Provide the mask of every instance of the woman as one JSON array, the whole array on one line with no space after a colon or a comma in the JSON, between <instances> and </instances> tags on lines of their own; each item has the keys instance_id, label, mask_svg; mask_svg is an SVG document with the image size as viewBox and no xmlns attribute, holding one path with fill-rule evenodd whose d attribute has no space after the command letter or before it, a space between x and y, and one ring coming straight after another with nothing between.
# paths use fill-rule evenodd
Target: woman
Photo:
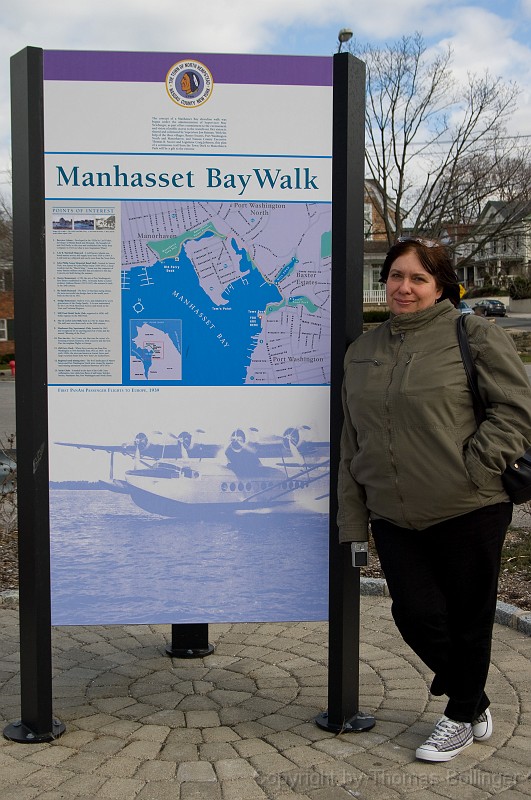
<instances>
[{"instance_id":1,"label":"woman","mask_svg":"<svg viewBox=\"0 0 531 800\"><path fill-rule=\"evenodd\" d=\"M500 478L508 461L523 454L531 442L531 387L510 337L496 325L470 314L466 321L467 332L477 368L480 391L487 407L487 419L478 429L457 338L459 287L447 250L440 242L402 237L389 251L381 272L391 319L357 339L346 352L343 394L345 418L341 446L338 522L341 542L365 541L369 522L392 599L393 617L404 639L434 673L431 693L449 696L445 711L428 740L416 750L417 759L447 762L476 740L488 740L493 729L486 691L502 544L513 510Z\"/></svg>"}]
</instances>

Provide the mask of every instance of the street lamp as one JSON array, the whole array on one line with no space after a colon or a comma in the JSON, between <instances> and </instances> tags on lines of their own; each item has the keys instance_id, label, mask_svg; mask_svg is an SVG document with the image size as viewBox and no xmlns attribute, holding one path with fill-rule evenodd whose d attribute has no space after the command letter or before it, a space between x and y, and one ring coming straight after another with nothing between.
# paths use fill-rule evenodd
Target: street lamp
<instances>
[{"instance_id":1,"label":"street lamp","mask_svg":"<svg viewBox=\"0 0 531 800\"><path fill-rule=\"evenodd\" d=\"M346 28L344 28L339 31L338 36L338 42L339 44L337 52L340 53L342 48L343 44L351 39L353 35L353 30Z\"/></svg>"}]
</instances>

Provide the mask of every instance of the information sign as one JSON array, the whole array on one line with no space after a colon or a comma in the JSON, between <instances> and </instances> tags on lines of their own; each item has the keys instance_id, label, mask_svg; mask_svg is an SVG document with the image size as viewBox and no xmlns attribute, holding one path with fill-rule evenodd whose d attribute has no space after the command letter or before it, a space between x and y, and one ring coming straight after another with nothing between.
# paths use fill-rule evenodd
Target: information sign
<instances>
[{"instance_id":1,"label":"information sign","mask_svg":"<svg viewBox=\"0 0 531 800\"><path fill-rule=\"evenodd\" d=\"M332 58L43 51L49 458L52 615L53 624L176 623L326 619L327 615L330 441Z\"/></svg>"}]
</instances>

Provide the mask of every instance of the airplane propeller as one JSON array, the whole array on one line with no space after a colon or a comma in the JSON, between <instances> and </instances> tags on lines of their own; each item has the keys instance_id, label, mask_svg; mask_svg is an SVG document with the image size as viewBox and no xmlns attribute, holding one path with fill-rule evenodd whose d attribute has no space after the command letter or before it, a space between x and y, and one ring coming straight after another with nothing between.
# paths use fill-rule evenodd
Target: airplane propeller
<instances>
[{"instance_id":1,"label":"airplane propeller","mask_svg":"<svg viewBox=\"0 0 531 800\"><path fill-rule=\"evenodd\" d=\"M144 432L140 432L135 436L134 443L135 447L139 452L143 452L147 448L149 441L147 436Z\"/></svg>"},{"instance_id":2,"label":"airplane propeller","mask_svg":"<svg viewBox=\"0 0 531 800\"><path fill-rule=\"evenodd\" d=\"M308 439L303 432L311 430L309 426L304 425L299 427L293 427L286 429L283 435L283 441L284 445L290 452L293 459L297 464L302 465L305 463L304 457L300 451L300 446Z\"/></svg>"},{"instance_id":3,"label":"airplane propeller","mask_svg":"<svg viewBox=\"0 0 531 800\"><path fill-rule=\"evenodd\" d=\"M187 431L182 431L176 438L182 445L187 452L190 448L192 443L192 434Z\"/></svg>"},{"instance_id":4,"label":"airplane propeller","mask_svg":"<svg viewBox=\"0 0 531 800\"><path fill-rule=\"evenodd\" d=\"M256 448L253 446L256 439L255 433L256 435L258 433L258 429L253 427L245 431L244 429L238 428L231 433L229 447L233 452L238 453L245 449L250 452L255 452Z\"/></svg>"}]
</instances>

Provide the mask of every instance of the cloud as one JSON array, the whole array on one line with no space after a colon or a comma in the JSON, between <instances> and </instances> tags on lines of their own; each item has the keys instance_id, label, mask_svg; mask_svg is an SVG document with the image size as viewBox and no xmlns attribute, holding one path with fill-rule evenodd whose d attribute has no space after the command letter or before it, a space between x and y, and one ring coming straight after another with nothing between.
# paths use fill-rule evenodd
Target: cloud
<instances>
[{"instance_id":1,"label":"cloud","mask_svg":"<svg viewBox=\"0 0 531 800\"><path fill-rule=\"evenodd\" d=\"M173 0L152 0L147 4L142 0L94 0L90 3L68 3L63 0L17 0L0 22L0 181L9 161L9 57L29 45L46 49L157 51L182 52L279 52L275 47L287 31L294 46L300 36L297 29L321 31L323 26L342 27L351 15L351 0L277 0L268 0L264 3L252 3L247 0L205 0L201 3L177 3ZM336 44L334 32L329 39L321 34L321 52L332 54Z\"/></svg>"},{"instance_id":2,"label":"cloud","mask_svg":"<svg viewBox=\"0 0 531 800\"><path fill-rule=\"evenodd\" d=\"M311 23L317 27L349 11L349 0L338 0L334 3L321 0L292 0L288 3L278 0L269 0L265 3L250 3L246 0L205 0L201 3L176 3L172 0L153 0L148 4L139 0L94 0L89 4L80 3L72 4L59 0L52 0L45 4L32 0L22 0L15 5L3 30L9 29L9 36L14 45L35 44L45 48L159 50L178 51L182 48L218 52L251 52L270 44L278 34L278 30L296 23Z\"/></svg>"},{"instance_id":3,"label":"cloud","mask_svg":"<svg viewBox=\"0 0 531 800\"><path fill-rule=\"evenodd\" d=\"M434 12L461 0L401 0L399 7L395 0L315 0L267 0L261 3L253 3L248 0L205 0L201 3L176 3L172 0L152 0L147 4L142 0L94 0L90 3L67 3L63 0L18 0L0 24L0 47L3 53L13 53L27 45L39 46L45 49L151 50L177 52L184 49L207 52L264 52L269 48L273 53L287 33L305 35L310 31L321 32L330 25L334 35L328 43L328 52L334 52L335 34L343 26L351 27L357 36L379 40L428 26Z\"/></svg>"},{"instance_id":4,"label":"cloud","mask_svg":"<svg viewBox=\"0 0 531 800\"><path fill-rule=\"evenodd\" d=\"M454 32L440 41L440 47L450 45L454 53L453 65L456 72L466 76L467 72L482 72L487 69L494 75L518 74L522 61L530 60L531 51L519 44L513 36L515 29L515 23L498 15L475 7L465 7L453 11L455 19Z\"/></svg>"},{"instance_id":5,"label":"cloud","mask_svg":"<svg viewBox=\"0 0 531 800\"><path fill-rule=\"evenodd\" d=\"M495 4L488 0L384 0L269 0L254 3L247 0L204 0L200 3L176 3L172 0L94 0L90 3L71 3L64 0L17 0L0 22L0 170L4 170L8 160L9 136L9 56L29 45L49 49L193 52L305 53L330 54L335 51L337 32L342 27L351 27L357 40L379 44L420 30L430 43L451 44L455 54L454 63L457 74L464 77L468 71L481 72L485 67L507 79L515 79L527 91L531 86L531 50L526 41L525 13L531 17L531 0ZM522 108L520 120L522 128L530 125ZM516 14L515 7L520 15L518 22L507 15Z\"/></svg>"},{"instance_id":6,"label":"cloud","mask_svg":"<svg viewBox=\"0 0 531 800\"><path fill-rule=\"evenodd\" d=\"M483 74L487 71L494 77L501 77L504 81L517 83L521 90L518 105L509 126L511 133L530 133L528 108L529 92L531 85L531 49L516 39L518 31L516 19L505 19L497 14L475 7L467 6L454 9L455 30L452 34L441 39L434 49L440 49L450 46L453 52L452 68L458 81L465 83L469 73Z\"/></svg>"}]
</instances>

